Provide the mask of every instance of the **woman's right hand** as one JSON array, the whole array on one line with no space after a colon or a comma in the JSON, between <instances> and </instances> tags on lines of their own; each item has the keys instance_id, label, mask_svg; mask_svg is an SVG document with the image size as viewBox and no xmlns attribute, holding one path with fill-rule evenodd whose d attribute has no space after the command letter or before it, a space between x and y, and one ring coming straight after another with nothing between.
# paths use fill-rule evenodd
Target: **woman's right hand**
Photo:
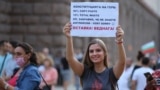
<instances>
[{"instance_id":1,"label":"woman's right hand","mask_svg":"<svg viewBox=\"0 0 160 90\"><path fill-rule=\"evenodd\" d=\"M70 38L71 37L70 33L71 29L71 23L69 22L64 26L63 31L64 35L65 34L67 38Z\"/></svg>"},{"instance_id":2,"label":"woman's right hand","mask_svg":"<svg viewBox=\"0 0 160 90\"><path fill-rule=\"evenodd\" d=\"M0 78L0 90L3 90L5 86L6 83L5 82L3 78L1 76Z\"/></svg>"}]
</instances>

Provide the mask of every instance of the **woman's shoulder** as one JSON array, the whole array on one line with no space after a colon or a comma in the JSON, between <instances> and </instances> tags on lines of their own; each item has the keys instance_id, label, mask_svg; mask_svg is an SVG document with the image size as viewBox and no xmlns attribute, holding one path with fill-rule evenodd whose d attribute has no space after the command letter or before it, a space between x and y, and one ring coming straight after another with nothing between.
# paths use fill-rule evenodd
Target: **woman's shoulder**
<instances>
[{"instance_id":1,"label":"woman's shoulder","mask_svg":"<svg viewBox=\"0 0 160 90\"><path fill-rule=\"evenodd\" d=\"M26 70L28 73L34 72L38 72L38 67L34 65L31 64L27 66L29 67L26 68Z\"/></svg>"}]
</instances>

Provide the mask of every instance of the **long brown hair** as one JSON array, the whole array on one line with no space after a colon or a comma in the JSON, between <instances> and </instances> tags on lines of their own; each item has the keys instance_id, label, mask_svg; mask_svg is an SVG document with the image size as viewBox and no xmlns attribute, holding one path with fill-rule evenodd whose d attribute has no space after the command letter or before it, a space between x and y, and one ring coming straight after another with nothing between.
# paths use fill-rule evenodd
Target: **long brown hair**
<instances>
[{"instance_id":1,"label":"long brown hair","mask_svg":"<svg viewBox=\"0 0 160 90\"><path fill-rule=\"evenodd\" d=\"M97 44L103 49L105 57L104 55L104 64L108 69L107 60L107 49L105 44L102 40L98 39L95 39L91 41L88 46L83 59L83 64L87 66L89 68L93 68L94 66L93 61L92 63L89 57L89 49L91 45L96 44Z\"/></svg>"}]
</instances>

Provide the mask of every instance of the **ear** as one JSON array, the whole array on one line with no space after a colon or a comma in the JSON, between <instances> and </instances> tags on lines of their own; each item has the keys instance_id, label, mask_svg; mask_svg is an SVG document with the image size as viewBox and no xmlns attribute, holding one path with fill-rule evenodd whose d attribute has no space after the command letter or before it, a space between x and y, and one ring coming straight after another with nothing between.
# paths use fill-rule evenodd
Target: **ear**
<instances>
[{"instance_id":1,"label":"ear","mask_svg":"<svg viewBox=\"0 0 160 90\"><path fill-rule=\"evenodd\" d=\"M28 53L27 55L27 59L30 59L31 55L31 53Z\"/></svg>"}]
</instances>

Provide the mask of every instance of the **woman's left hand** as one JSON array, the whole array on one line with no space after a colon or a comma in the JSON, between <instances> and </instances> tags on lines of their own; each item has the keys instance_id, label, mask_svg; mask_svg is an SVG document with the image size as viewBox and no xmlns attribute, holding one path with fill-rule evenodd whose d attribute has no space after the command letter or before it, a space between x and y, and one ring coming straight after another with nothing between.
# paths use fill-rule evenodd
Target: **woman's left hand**
<instances>
[{"instance_id":1,"label":"woman's left hand","mask_svg":"<svg viewBox=\"0 0 160 90\"><path fill-rule=\"evenodd\" d=\"M117 29L116 36L116 42L118 43L122 43L123 41L124 32L120 25L115 29Z\"/></svg>"},{"instance_id":2,"label":"woman's left hand","mask_svg":"<svg viewBox=\"0 0 160 90\"><path fill-rule=\"evenodd\" d=\"M3 78L1 76L0 79L0 90L3 90L5 85L5 82Z\"/></svg>"}]
</instances>

